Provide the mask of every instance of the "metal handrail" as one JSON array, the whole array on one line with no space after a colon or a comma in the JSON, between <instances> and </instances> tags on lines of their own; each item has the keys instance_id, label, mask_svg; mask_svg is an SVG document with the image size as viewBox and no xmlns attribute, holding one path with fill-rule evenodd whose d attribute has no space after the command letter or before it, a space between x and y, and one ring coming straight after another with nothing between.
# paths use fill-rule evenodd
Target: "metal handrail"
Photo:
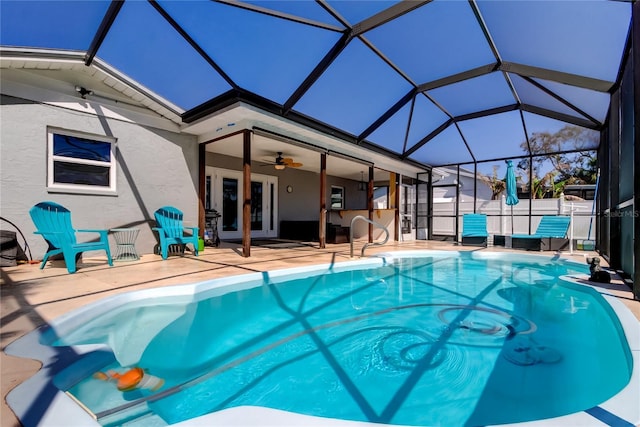
<instances>
[{"instance_id":1,"label":"metal handrail","mask_svg":"<svg viewBox=\"0 0 640 427\"><path fill-rule=\"evenodd\" d=\"M352 218L350 226L350 256L353 257L354 247L354 241L353 237L354 223L359 219L371 224L381 229L386 233L386 238L382 241L367 243L362 247L361 253L361 257L365 256L364 255L365 249L369 246L378 246L386 244L388 242L390 235L388 229L383 225L375 221L371 220L366 217L361 215L358 215Z\"/></svg>"}]
</instances>

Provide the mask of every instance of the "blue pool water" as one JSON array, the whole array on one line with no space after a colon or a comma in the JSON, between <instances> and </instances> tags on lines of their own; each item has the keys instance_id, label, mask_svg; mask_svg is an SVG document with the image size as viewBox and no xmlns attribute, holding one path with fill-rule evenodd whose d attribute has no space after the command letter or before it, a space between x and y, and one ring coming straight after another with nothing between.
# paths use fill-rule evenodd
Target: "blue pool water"
<instances>
[{"instance_id":1,"label":"blue pool water","mask_svg":"<svg viewBox=\"0 0 640 427\"><path fill-rule=\"evenodd\" d=\"M588 273L586 266L535 256L523 255L511 256L465 253L438 253L380 260L364 266L337 267L289 276L264 273L261 279L220 287L202 283L200 293L186 292L168 296L150 296L113 307L71 329L56 329L54 346L97 344L103 346L61 374L58 382L104 424L160 425L174 423L238 405L260 406L323 417L401 425L485 425L526 421L559 416L592 408L619 392L631 378L631 355L619 323L608 304L593 290L562 280L562 276ZM113 383L92 378L93 371L121 370L135 365L166 381L160 390L118 391Z\"/></svg>"}]
</instances>

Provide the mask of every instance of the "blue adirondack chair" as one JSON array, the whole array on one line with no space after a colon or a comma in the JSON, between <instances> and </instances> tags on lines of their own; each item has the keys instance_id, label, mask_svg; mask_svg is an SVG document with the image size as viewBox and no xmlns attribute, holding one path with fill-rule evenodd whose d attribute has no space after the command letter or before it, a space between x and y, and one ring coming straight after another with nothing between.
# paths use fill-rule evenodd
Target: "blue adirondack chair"
<instances>
[{"instance_id":1,"label":"blue adirondack chair","mask_svg":"<svg viewBox=\"0 0 640 427\"><path fill-rule=\"evenodd\" d=\"M185 245L191 243L193 246L193 250L196 257L198 254L198 227L183 227L183 213L175 207L170 206L166 206L157 210L154 214L157 226L152 229L158 232L160 240L160 250L163 259L167 259L170 245ZM184 230L191 230L191 234L185 234Z\"/></svg>"},{"instance_id":2,"label":"blue adirondack chair","mask_svg":"<svg viewBox=\"0 0 640 427\"><path fill-rule=\"evenodd\" d=\"M41 235L49 245L39 269L43 269L50 256L62 254L69 273L76 273L77 255L83 252L105 250L109 265L113 266L108 240L108 230L86 229L73 229L70 210L56 203L48 201L39 203L30 209L29 213L36 227L35 234ZM94 242L78 243L76 237L76 233L86 233L99 233L99 241Z\"/></svg>"}]
</instances>

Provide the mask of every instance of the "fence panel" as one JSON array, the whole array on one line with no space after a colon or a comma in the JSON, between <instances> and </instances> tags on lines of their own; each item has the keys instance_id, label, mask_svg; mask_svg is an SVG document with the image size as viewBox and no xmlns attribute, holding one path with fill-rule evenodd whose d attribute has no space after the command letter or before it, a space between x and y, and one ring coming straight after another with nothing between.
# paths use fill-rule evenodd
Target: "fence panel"
<instances>
[{"instance_id":1,"label":"fence panel","mask_svg":"<svg viewBox=\"0 0 640 427\"><path fill-rule=\"evenodd\" d=\"M546 215L573 215L572 223L569 233L573 232L573 239L595 239L595 222L591 214L593 201L567 201L563 198L557 199L535 199L531 201L531 232L534 233L542 217ZM529 200L520 200L518 204L513 207L513 217L511 207L506 204L503 197L501 200L479 201L476 207L476 213L487 214L487 230L490 235L507 235L512 234L512 222L514 234L529 234ZM455 201L433 204L433 233L437 235L455 235ZM459 232L462 232L462 215L466 213L473 213L474 202L460 202L458 222ZM589 235L590 224L592 233Z\"/></svg>"}]
</instances>

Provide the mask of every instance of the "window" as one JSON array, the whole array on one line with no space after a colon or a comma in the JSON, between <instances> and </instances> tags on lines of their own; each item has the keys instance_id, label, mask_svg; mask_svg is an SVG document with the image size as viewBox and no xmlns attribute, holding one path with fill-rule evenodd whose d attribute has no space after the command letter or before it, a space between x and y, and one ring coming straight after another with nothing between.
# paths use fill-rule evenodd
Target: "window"
<instances>
[{"instance_id":1,"label":"window","mask_svg":"<svg viewBox=\"0 0 640 427\"><path fill-rule=\"evenodd\" d=\"M82 193L113 193L116 189L116 164L115 159L116 139L107 137L83 134L75 132L49 128L48 133L48 155L47 186L49 190L68 191Z\"/></svg>"},{"instance_id":2,"label":"window","mask_svg":"<svg viewBox=\"0 0 640 427\"><path fill-rule=\"evenodd\" d=\"M335 186L331 186L331 209L344 209L344 187Z\"/></svg>"},{"instance_id":3,"label":"window","mask_svg":"<svg viewBox=\"0 0 640 427\"><path fill-rule=\"evenodd\" d=\"M389 205L389 186L383 186L381 187L374 187L374 208L379 209L387 209Z\"/></svg>"}]
</instances>

